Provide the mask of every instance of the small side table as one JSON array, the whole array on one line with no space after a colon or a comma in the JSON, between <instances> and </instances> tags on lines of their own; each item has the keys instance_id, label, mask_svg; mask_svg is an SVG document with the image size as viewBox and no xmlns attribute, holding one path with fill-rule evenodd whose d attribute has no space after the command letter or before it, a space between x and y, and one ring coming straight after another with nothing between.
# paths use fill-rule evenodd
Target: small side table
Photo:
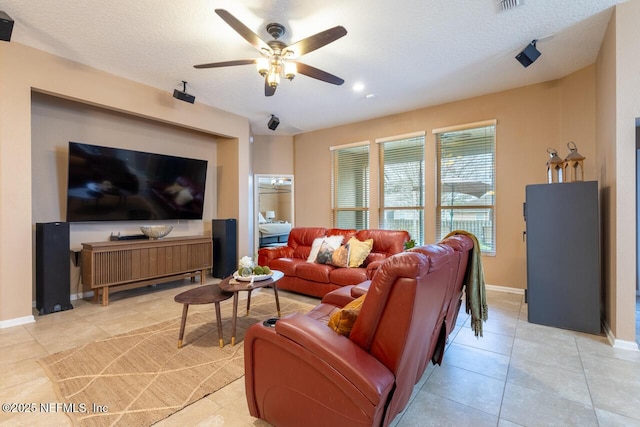
<instances>
[{"instance_id":1,"label":"small side table","mask_svg":"<svg viewBox=\"0 0 640 427\"><path fill-rule=\"evenodd\" d=\"M221 317L220 302L230 298L235 294L222 291L216 283L212 285L203 285L181 293L175 296L174 299L176 302L184 304L178 342L178 348L182 348L183 339L187 316L188 308L190 304L207 304L214 303L215 307L219 344L221 348L224 346Z\"/></svg>"},{"instance_id":2,"label":"small side table","mask_svg":"<svg viewBox=\"0 0 640 427\"><path fill-rule=\"evenodd\" d=\"M247 315L249 315L251 296L251 291L258 288L269 286L273 288L278 318L281 315L277 286L276 282L285 275L281 271L273 270L271 277L265 280L249 282L239 281L232 277L227 277L220 282L219 286L223 291L232 293L234 297L232 321L232 331L231 344L235 346L237 316L238 308L239 292L244 291L248 292L247 299Z\"/></svg>"}]
</instances>

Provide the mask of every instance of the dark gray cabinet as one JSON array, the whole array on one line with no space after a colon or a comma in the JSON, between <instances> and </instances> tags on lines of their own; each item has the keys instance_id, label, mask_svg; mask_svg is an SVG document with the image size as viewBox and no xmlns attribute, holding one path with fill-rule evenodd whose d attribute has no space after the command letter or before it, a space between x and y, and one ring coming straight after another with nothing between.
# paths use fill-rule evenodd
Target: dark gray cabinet
<instances>
[{"instance_id":1,"label":"dark gray cabinet","mask_svg":"<svg viewBox=\"0 0 640 427\"><path fill-rule=\"evenodd\" d=\"M526 226L528 322L596 334L601 333L600 310L600 252L598 183L594 181L532 185L526 186L526 201L524 210Z\"/></svg>"}]
</instances>

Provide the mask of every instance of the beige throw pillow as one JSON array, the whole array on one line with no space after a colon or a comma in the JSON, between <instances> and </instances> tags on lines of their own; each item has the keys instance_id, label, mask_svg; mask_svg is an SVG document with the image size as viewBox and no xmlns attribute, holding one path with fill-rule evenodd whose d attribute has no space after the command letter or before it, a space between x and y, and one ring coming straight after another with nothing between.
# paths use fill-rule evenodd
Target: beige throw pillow
<instances>
[{"instance_id":1,"label":"beige throw pillow","mask_svg":"<svg viewBox=\"0 0 640 427\"><path fill-rule=\"evenodd\" d=\"M372 249L373 243L373 239L368 239L364 242L360 241L353 236L348 243L350 248L349 263L349 267L360 267Z\"/></svg>"}]
</instances>

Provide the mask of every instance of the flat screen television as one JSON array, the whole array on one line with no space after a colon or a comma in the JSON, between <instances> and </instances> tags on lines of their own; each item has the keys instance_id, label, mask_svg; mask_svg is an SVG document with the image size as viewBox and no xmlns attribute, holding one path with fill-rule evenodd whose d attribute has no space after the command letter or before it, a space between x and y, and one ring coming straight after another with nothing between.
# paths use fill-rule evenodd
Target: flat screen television
<instances>
[{"instance_id":1,"label":"flat screen television","mask_svg":"<svg viewBox=\"0 0 640 427\"><path fill-rule=\"evenodd\" d=\"M67 222L153 220L202 219L203 215L207 161L124 149L98 146L69 141L67 201Z\"/></svg>"}]
</instances>

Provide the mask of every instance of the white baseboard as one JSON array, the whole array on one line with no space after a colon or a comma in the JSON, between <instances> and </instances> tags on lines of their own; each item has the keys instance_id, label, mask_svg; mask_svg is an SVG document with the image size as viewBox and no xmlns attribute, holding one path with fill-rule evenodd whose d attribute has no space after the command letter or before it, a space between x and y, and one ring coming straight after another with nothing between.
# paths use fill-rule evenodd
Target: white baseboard
<instances>
[{"instance_id":1,"label":"white baseboard","mask_svg":"<svg viewBox=\"0 0 640 427\"><path fill-rule=\"evenodd\" d=\"M89 298L93 296L94 292L93 291L89 291L84 293L71 294L70 296L70 300L72 301L80 299ZM32 302L32 307L36 309L36 302L34 299Z\"/></svg>"},{"instance_id":2,"label":"white baseboard","mask_svg":"<svg viewBox=\"0 0 640 427\"><path fill-rule=\"evenodd\" d=\"M71 301L92 297L94 294L94 292L92 291L88 291L88 292L73 294L70 297Z\"/></svg>"},{"instance_id":3,"label":"white baseboard","mask_svg":"<svg viewBox=\"0 0 640 427\"><path fill-rule=\"evenodd\" d=\"M611 330L607 322L603 320L602 323L606 336L611 346L615 348L632 351L640 351L640 349L637 342L633 341L629 341L617 339Z\"/></svg>"},{"instance_id":4,"label":"white baseboard","mask_svg":"<svg viewBox=\"0 0 640 427\"><path fill-rule=\"evenodd\" d=\"M33 315L27 315L29 316L25 316L17 318L0 321L0 329L8 328L10 327L17 326L30 323L34 323L35 319Z\"/></svg>"},{"instance_id":5,"label":"white baseboard","mask_svg":"<svg viewBox=\"0 0 640 427\"><path fill-rule=\"evenodd\" d=\"M485 284L485 288L488 290L503 292L516 294L523 295L524 295L524 289L518 288L507 287L494 285Z\"/></svg>"}]
</instances>

